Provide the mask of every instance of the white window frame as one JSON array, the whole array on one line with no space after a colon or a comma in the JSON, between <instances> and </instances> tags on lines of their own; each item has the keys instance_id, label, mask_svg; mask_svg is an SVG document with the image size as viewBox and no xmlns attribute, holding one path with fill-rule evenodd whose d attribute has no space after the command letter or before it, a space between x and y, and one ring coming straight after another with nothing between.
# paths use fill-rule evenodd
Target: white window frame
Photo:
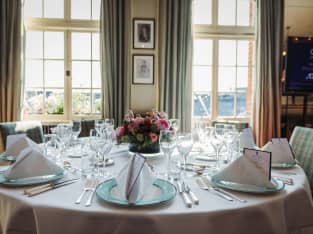
<instances>
[{"instance_id":1,"label":"white window frame","mask_svg":"<svg viewBox=\"0 0 313 234\"><path fill-rule=\"evenodd\" d=\"M205 116L201 117L197 116L193 116L194 108L194 103L193 99L195 94L206 93L202 91L195 91L192 88L192 111L191 115L193 122L201 120L208 122L216 121L221 120L233 120L243 122L249 122L251 117L252 116L218 116L218 59L219 61L218 52L219 50L218 45L218 41L227 39L232 40L255 40L255 35L254 26L230 26L218 25L218 0L212 0L212 20L211 24L203 25L205 24L194 24L193 27L194 35L194 39L208 39L212 40L212 81L211 88L212 86L211 95L211 116L209 117ZM237 9L235 15L235 20L237 20ZM232 93L238 93L236 90ZM234 105L236 105L236 101L235 99Z\"/></svg>"},{"instance_id":2,"label":"white window frame","mask_svg":"<svg viewBox=\"0 0 313 234\"><path fill-rule=\"evenodd\" d=\"M23 120L38 120L49 123L53 122L57 122L68 121L72 119L78 119L99 118L102 114L82 114L76 115L72 113L72 77L71 60L72 62L71 53L71 32L79 32L98 33L100 30L100 20L89 20L71 19L71 0L64 0L64 18L42 18L24 17L24 26L26 31L64 31L64 110L63 114L27 114L23 113ZM70 71L70 76L66 75L67 71ZM102 100L103 98L103 92L102 94ZM92 12L92 6L91 9Z\"/></svg>"}]
</instances>

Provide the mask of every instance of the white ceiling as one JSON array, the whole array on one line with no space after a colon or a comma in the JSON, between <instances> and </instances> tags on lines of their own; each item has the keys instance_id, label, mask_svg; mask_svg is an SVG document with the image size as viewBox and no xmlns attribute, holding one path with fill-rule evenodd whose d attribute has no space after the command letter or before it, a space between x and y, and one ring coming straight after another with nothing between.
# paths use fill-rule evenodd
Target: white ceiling
<instances>
[{"instance_id":1,"label":"white ceiling","mask_svg":"<svg viewBox=\"0 0 313 234\"><path fill-rule=\"evenodd\" d=\"M285 5L285 30L288 25L290 27L288 35L295 36L313 36L313 0L286 0ZM287 30L285 33L287 34Z\"/></svg>"}]
</instances>

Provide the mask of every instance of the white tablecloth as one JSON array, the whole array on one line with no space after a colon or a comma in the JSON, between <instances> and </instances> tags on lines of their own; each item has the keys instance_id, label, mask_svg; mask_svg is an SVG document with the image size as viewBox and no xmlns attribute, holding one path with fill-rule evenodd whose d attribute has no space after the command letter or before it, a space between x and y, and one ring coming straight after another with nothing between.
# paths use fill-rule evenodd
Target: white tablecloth
<instances>
[{"instance_id":1,"label":"white tablecloth","mask_svg":"<svg viewBox=\"0 0 313 234\"><path fill-rule=\"evenodd\" d=\"M225 234L313 234L313 212L310 189L302 168L296 167L286 171L297 173L293 175L282 174L282 176L293 178L295 185L286 185L283 192L267 195L257 195L235 192L235 194L248 201L247 203L229 202L209 192L200 190L192 177L186 181L200 200L200 204L188 209L179 194L169 203L153 207L137 208L128 208L109 205L95 197L91 207L84 207L85 200L79 205L73 203L81 192L84 185L83 181L32 197L23 196L23 188L0 187L0 234L22 233L41 234L87 234L106 234L159 234L163 233L196 234L200 233ZM126 161L127 156L119 156L115 158L115 165L108 169L118 171ZM157 167L164 163L162 159L153 159L149 161ZM280 171L274 170L274 174Z\"/></svg>"}]
</instances>

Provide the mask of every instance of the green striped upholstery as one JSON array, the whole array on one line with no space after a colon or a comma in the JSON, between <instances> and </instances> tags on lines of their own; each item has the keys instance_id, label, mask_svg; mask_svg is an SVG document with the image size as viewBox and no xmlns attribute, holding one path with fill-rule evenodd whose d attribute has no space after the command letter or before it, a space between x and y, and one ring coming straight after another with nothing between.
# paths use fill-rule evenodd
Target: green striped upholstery
<instances>
[{"instance_id":1,"label":"green striped upholstery","mask_svg":"<svg viewBox=\"0 0 313 234\"><path fill-rule=\"evenodd\" d=\"M311 188L312 192L313 190L313 129L309 128L301 127L295 127L293 131L292 135L290 139L290 143L295 154L295 156L297 160L300 164L305 172L308 178Z\"/></svg>"},{"instance_id":2,"label":"green striped upholstery","mask_svg":"<svg viewBox=\"0 0 313 234\"><path fill-rule=\"evenodd\" d=\"M6 145L6 139L8 135L13 135L17 134L26 133L27 136L35 142L38 143L42 143L43 141L43 131L41 123L36 121L21 121L19 122L4 122L0 123L0 131L2 142L0 143L4 149Z\"/></svg>"}]
</instances>

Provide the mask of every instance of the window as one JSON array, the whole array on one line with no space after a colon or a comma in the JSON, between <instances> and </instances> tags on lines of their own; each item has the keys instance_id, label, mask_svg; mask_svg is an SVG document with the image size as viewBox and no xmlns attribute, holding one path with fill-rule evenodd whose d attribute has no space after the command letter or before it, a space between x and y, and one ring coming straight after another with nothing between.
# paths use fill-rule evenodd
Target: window
<instances>
[{"instance_id":1,"label":"window","mask_svg":"<svg viewBox=\"0 0 313 234\"><path fill-rule=\"evenodd\" d=\"M252 80L254 63L253 64L254 36L253 19L254 5L253 0L194 0L194 31L195 35L193 57L193 119L204 118L212 120L221 119L242 119L247 120L251 113Z\"/></svg>"},{"instance_id":2,"label":"window","mask_svg":"<svg viewBox=\"0 0 313 234\"><path fill-rule=\"evenodd\" d=\"M24 7L24 22L26 31L24 98L24 119L39 119L49 121L67 120L77 117L99 116L101 112L101 101L102 97L101 88L100 60L99 51L99 28L100 0L25 0Z\"/></svg>"}]
</instances>

